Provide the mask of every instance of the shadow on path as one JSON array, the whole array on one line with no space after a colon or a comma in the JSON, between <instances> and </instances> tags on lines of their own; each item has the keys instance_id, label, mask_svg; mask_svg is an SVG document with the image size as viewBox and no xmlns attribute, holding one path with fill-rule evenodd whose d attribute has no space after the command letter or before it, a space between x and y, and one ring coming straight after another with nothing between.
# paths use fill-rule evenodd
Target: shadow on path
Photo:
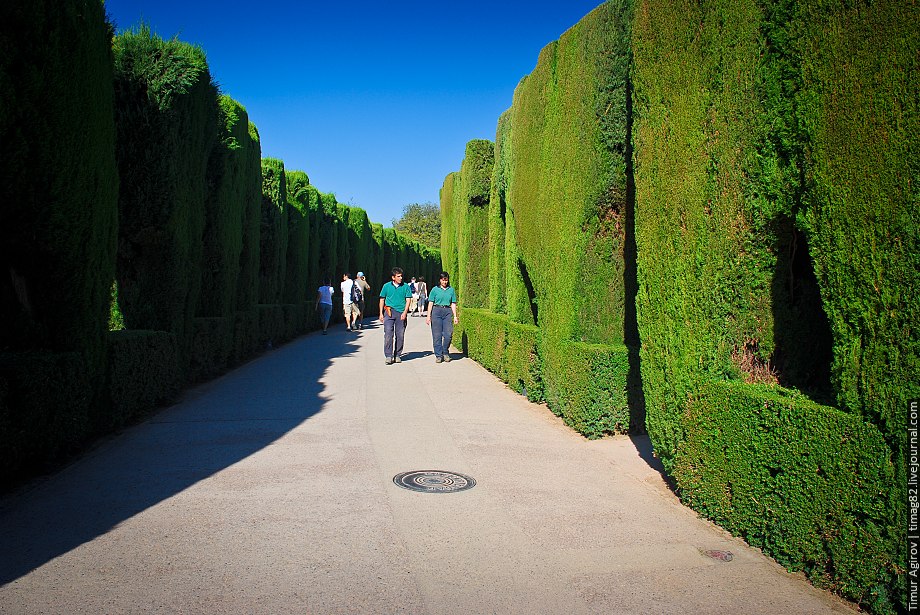
<instances>
[{"instance_id":1,"label":"shadow on path","mask_svg":"<svg viewBox=\"0 0 920 615\"><path fill-rule=\"evenodd\" d=\"M330 335L310 334L260 357L218 379L187 391L181 401L108 441L57 474L34 483L0 501L0 585L6 585L59 556L103 534L123 522L261 450L322 410L324 404L322 378L333 358L353 353L357 347L351 333L329 331Z\"/></svg>"}]
</instances>

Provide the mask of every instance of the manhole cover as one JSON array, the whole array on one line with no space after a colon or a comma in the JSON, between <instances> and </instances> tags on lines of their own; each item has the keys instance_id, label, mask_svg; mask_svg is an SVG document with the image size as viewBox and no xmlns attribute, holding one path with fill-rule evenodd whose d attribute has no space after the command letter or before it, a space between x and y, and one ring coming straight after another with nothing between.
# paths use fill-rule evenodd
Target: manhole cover
<instances>
[{"instance_id":1,"label":"manhole cover","mask_svg":"<svg viewBox=\"0 0 920 615\"><path fill-rule=\"evenodd\" d=\"M429 493L445 493L462 491L474 487L476 482L473 478L459 473L434 470L420 470L400 473L394 477L394 483L404 488L415 491Z\"/></svg>"}]
</instances>

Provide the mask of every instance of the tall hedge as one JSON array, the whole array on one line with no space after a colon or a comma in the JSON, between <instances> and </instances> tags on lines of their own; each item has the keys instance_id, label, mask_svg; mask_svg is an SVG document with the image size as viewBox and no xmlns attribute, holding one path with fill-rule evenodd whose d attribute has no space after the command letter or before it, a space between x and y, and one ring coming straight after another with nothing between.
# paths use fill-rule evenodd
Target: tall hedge
<instances>
[{"instance_id":1,"label":"tall hedge","mask_svg":"<svg viewBox=\"0 0 920 615\"><path fill-rule=\"evenodd\" d=\"M458 217L458 283L463 292L462 304L468 307L483 308L488 307L490 286L489 267L489 203L492 190L491 183L494 165L494 145L491 141L478 139L467 143L460 173L462 190L458 209L455 213Z\"/></svg>"},{"instance_id":2,"label":"tall hedge","mask_svg":"<svg viewBox=\"0 0 920 615\"><path fill-rule=\"evenodd\" d=\"M281 160L266 157L262 161L262 194L260 240L260 265L259 304L278 304L282 303L287 268L288 224L289 209L284 165Z\"/></svg>"},{"instance_id":3,"label":"tall hedge","mask_svg":"<svg viewBox=\"0 0 920 615\"><path fill-rule=\"evenodd\" d=\"M0 101L0 139L3 161L0 165L0 295L0 350L39 349L80 352L96 377L105 368L105 343L116 246L118 175L115 159L115 130L113 114L111 31L100 2L95 0L41 1L25 3L4 3L0 11Z\"/></svg>"},{"instance_id":4,"label":"tall hedge","mask_svg":"<svg viewBox=\"0 0 920 615\"><path fill-rule=\"evenodd\" d=\"M909 375L917 366L916 300L916 224L908 213L916 203L916 189L906 180L917 166L906 153L917 141L909 119L916 116L916 99L906 96L917 55L917 7L894 2L875 3L871 8L814 2L639 2L634 28L636 226L639 289L637 304L649 433L667 468L677 470L687 457L730 474L743 471L742 461L694 437L698 419L726 434L758 420L770 461L784 477L776 496L811 499L808 507L837 506L837 496L809 491L803 472L788 472L776 446L819 453L827 447L839 460L857 458L870 440L877 467L854 463L854 481L872 485L859 502L851 502L818 546L792 515L777 515L748 504L765 486L722 478L719 472L677 473L682 498L696 506L730 483L733 497L714 518L735 528L773 525L777 535L763 540L765 550L793 568L803 568L816 580L876 611L890 612L907 603L898 573L906 564L903 485L904 435L906 400L918 392ZM865 433L857 439L820 426L836 409L791 403L781 424L757 417L772 404L747 381L794 385L815 399L854 414L844 433ZM732 414L714 415L719 405L693 401L720 380L734 381L738 402ZM873 555L860 544L874 542ZM806 425L790 434L788 424ZM878 448L882 435L890 448Z\"/></svg>"},{"instance_id":5,"label":"tall hedge","mask_svg":"<svg viewBox=\"0 0 920 615\"><path fill-rule=\"evenodd\" d=\"M458 187L460 175L457 171L447 174L439 193L440 207L442 224L441 229L441 260L444 270L454 278L451 283L455 286L458 282L458 238L456 225L455 200L459 193Z\"/></svg>"},{"instance_id":6,"label":"tall hedge","mask_svg":"<svg viewBox=\"0 0 920 615\"><path fill-rule=\"evenodd\" d=\"M231 317L236 310L244 227L243 223L246 206L248 172L249 119L244 107L225 94L219 98L220 118L218 138L209 161L208 184L201 270L201 290L199 298L198 316Z\"/></svg>"},{"instance_id":7,"label":"tall hedge","mask_svg":"<svg viewBox=\"0 0 920 615\"><path fill-rule=\"evenodd\" d=\"M117 153L120 177L117 276L121 309L128 329L149 329L174 332L186 359L201 281L202 238L205 220L208 161L217 136L218 114L217 94L202 49L176 40L162 40L145 27L124 33L114 38Z\"/></svg>"},{"instance_id":8,"label":"tall hedge","mask_svg":"<svg viewBox=\"0 0 920 615\"><path fill-rule=\"evenodd\" d=\"M286 171L288 202L288 237L286 275L283 296L283 304L301 304L314 298L315 288L308 288L310 225L311 218L309 207L309 179L306 173L299 171Z\"/></svg>"}]
</instances>

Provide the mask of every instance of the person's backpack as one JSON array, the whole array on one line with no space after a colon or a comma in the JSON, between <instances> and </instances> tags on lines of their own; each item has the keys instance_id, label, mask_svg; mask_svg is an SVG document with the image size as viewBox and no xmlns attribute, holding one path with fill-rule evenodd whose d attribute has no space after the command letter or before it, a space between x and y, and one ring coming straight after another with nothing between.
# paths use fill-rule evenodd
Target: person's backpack
<instances>
[{"instance_id":1,"label":"person's backpack","mask_svg":"<svg viewBox=\"0 0 920 615\"><path fill-rule=\"evenodd\" d=\"M413 294L417 292L416 288L416 284L413 282L414 283L410 283L410 290Z\"/></svg>"},{"instance_id":2,"label":"person's backpack","mask_svg":"<svg viewBox=\"0 0 920 615\"><path fill-rule=\"evenodd\" d=\"M350 296L353 303L357 303L363 301L363 293L359 285L355 282L352 284Z\"/></svg>"}]
</instances>

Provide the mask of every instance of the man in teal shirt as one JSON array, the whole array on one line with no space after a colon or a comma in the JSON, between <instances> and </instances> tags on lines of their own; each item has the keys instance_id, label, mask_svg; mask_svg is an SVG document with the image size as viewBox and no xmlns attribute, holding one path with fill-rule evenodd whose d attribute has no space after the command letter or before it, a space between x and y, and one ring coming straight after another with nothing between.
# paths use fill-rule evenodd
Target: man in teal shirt
<instances>
[{"instance_id":1,"label":"man in teal shirt","mask_svg":"<svg viewBox=\"0 0 920 615\"><path fill-rule=\"evenodd\" d=\"M387 365L401 362L400 355L403 349L408 310L412 295L409 285L402 283L403 271L400 267L394 267L391 271L391 281L382 286L379 297L379 320L384 326L384 352Z\"/></svg>"}]
</instances>

